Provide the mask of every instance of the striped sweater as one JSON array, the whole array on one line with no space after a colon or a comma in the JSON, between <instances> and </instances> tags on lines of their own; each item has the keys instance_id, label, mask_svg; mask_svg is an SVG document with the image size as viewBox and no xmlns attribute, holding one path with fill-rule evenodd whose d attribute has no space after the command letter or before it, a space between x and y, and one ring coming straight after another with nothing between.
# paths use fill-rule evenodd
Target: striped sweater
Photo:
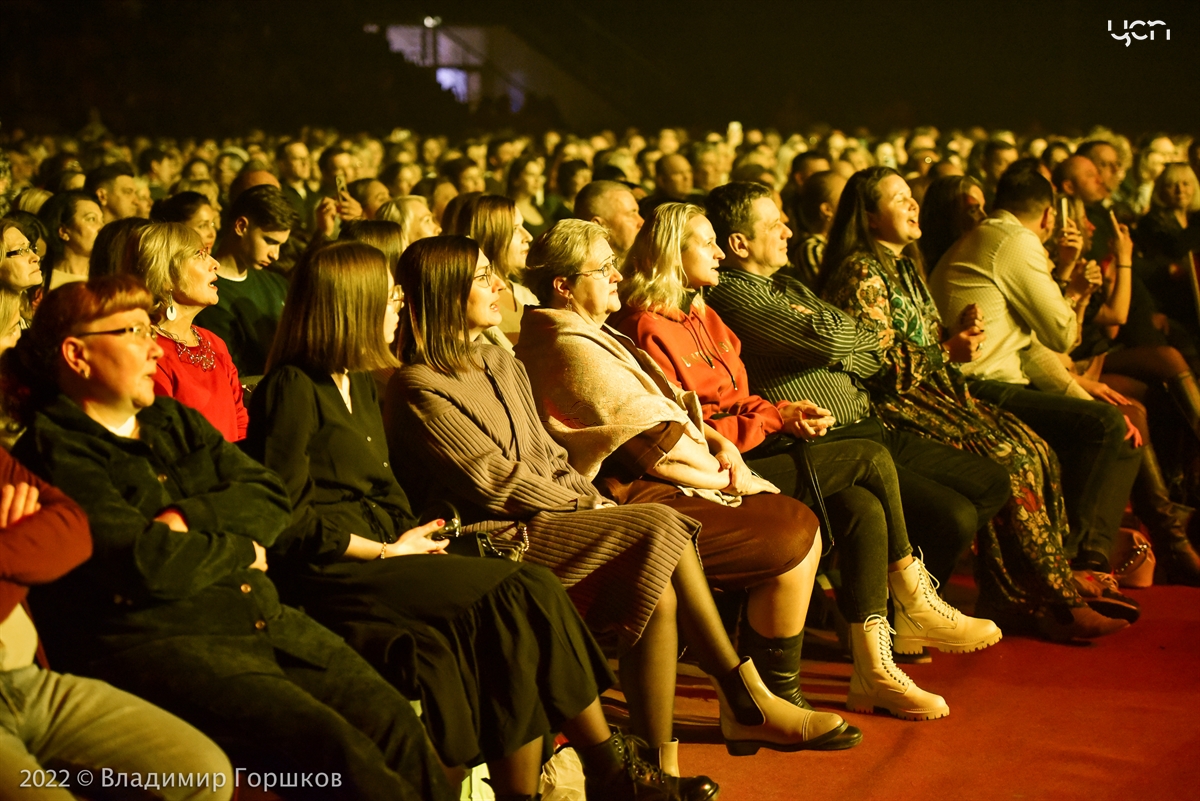
<instances>
[{"instance_id":1,"label":"striped sweater","mask_svg":"<svg viewBox=\"0 0 1200 801\"><path fill-rule=\"evenodd\" d=\"M780 273L768 278L731 268L720 269L721 283L707 291L706 299L742 342L742 358L749 376L750 391L772 401L810 400L832 411L839 425L851 423L871 414L870 398L861 381L875 374L881 366L878 337L837 308L821 300L799 280Z\"/></svg>"}]
</instances>

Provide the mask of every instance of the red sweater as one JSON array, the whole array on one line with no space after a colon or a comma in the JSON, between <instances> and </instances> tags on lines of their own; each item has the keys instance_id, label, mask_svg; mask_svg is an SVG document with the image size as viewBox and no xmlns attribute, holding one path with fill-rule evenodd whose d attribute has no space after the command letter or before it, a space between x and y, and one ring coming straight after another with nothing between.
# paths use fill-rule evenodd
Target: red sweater
<instances>
[{"instance_id":1,"label":"red sweater","mask_svg":"<svg viewBox=\"0 0 1200 801\"><path fill-rule=\"evenodd\" d=\"M700 303L694 303L686 316L680 311L668 312L628 311L620 315L613 323L659 364L667 377L685 390L694 391L698 395L706 422L745 452L761 444L765 437L782 429L783 423L779 410L788 405L789 401L773 404L759 396L749 394L747 372L740 356L740 341L714 310Z\"/></svg>"},{"instance_id":2,"label":"red sweater","mask_svg":"<svg viewBox=\"0 0 1200 801\"><path fill-rule=\"evenodd\" d=\"M156 395L170 397L199 412L229 441L236 442L245 438L248 416L243 404L243 395L239 375L226 346L221 338L204 328L196 327L196 331L213 349L216 365L208 372L181 359L175 341L161 335L156 338L164 353L158 362L158 370L154 377ZM200 348L191 348L192 353L198 353Z\"/></svg>"},{"instance_id":3,"label":"red sweater","mask_svg":"<svg viewBox=\"0 0 1200 801\"><path fill-rule=\"evenodd\" d=\"M25 482L38 489L41 510L0 531L0 621L6 620L16 606L24 600L30 585L49 583L61 577L88 559L93 551L88 521L82 509L62 492L38 478L7 452L0 448L0 486Z\"/></svg>"}]
</instances>

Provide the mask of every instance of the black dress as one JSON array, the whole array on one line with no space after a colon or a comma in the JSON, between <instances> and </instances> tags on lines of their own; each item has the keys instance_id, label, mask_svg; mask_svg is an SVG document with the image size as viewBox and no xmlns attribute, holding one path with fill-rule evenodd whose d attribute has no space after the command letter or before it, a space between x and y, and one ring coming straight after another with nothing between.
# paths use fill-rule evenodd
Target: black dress
<instances>
[{"instance_id":1,"label":"black dress","mask_svg":"<svg viewBox=\"0 0 1200 801\"><path fill-rule=\"evenodd\" d=\"M540 566L503 560L442 555L415 555L368 562L341 561L351 533L380 542L391 542L418 523L392 472L374 380L367 373L350 375L352 414L331 377L287 366L273 370L256 389L251 404L246 450L282 476L294 504L293 520L273 548L272 573L281 572L280 591L341 635L401 691L420 698L430 737L446 765L474 764L503 757L582 712L613 679L606 661L554 574Z\"/></svg>"}]
</instances>

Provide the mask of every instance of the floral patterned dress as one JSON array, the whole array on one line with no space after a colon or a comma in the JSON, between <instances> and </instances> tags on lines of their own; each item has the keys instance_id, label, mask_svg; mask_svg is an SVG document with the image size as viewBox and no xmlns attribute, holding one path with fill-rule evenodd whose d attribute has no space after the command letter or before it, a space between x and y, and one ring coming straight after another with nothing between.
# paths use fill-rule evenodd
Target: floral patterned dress
<instances>
[{"instance_id":1,"label":"floral patterned dress","mask_svg":"<svg viewBox=\"0 0 1200 801\"><path fill-rule=\"evenodd\" d=\"M1013 497L976 539L976 576L980 591L980 608L989 612L1032 616L1052 605L1082 606L1062 544L1068 529L1058 460L1050 446L1015 416L972 397L958 368L942 358L943 325L927 287L912 261L902 258L887 267L871 257L861 256L844 264L830 278L825 291L828 300L876 329L883 354L883 369L870 380L873 401L878 414L888 425L990 458L1007 468L1010 476Z\"/></svg>"}]
</instances>

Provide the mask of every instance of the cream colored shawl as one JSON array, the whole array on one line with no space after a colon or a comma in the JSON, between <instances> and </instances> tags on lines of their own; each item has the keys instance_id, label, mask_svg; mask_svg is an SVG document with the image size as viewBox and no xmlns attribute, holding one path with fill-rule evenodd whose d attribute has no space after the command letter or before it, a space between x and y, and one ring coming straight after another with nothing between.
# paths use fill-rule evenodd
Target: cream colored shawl
<instances>
[{"instance_id":1,"label":"cream colored shawl","mask_svg":"<svg viewBox=\"0 0 1200 801\"><path fill-rule=\"evenodd\" d=\"M625 335L607 326L597 327L573 311L540 308L527 310L522 323L522 334L514 352L526 367L540 416L550 435L568 451L570 464L588 479L595 477L605 459L631 438L665 421L684 424L686 435L701 444L705 443L702 414L696 393L683 391L666 379L658 365ZM720 492L681 487L685 492L735 506L739 500Z\"/></svg>"}]
</instances>

